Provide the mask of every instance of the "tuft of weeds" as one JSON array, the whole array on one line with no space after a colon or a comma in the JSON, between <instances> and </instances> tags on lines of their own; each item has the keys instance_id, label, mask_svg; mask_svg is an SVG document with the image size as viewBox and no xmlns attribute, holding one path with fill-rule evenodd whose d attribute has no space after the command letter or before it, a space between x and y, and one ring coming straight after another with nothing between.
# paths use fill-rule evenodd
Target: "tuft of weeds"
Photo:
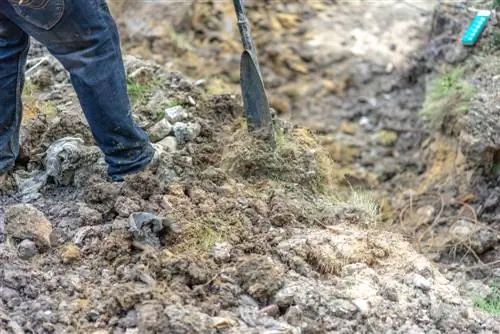
<instances>
[{"instance_id":1,"label":"tuft of weeds","mask_svg":"<svg viewBox=\"0 0 500 334\"><path fill-rule=\"evenodd\" d=\"M468 83L463 79L465 67L457 67L434 79L431 83L423 105L423 109L420 111L420 115L433 129L437 130L441 129L445 125L468 113L468 104L474 96L476 91L474 87Z\"/></svg>"},{"instance_id":2,"label":"tuft of weeds","mask_svg":"<svg viewBox=\"0 0 500 334\"><path fill-rule=\"evenodd\" d=\"M494 286L489 296L483 299L484 298L476 298L474 302L475 307L476 307L485 311L489 314L493 316L500 316L500 291L498 287Z\"/></svg>"}]
</instances>

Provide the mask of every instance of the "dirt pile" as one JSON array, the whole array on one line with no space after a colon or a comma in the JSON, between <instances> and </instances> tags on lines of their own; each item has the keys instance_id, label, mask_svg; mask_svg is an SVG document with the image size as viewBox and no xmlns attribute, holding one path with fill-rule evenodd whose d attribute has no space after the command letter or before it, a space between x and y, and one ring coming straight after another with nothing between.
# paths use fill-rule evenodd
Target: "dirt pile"
<instances>
[{"instance_id":1,"label":"dirt pile","mask_svg":"<svg viewBox=\"0 0 500 334\"><path fill-rule=\"evenodd\" d=\"M280 125L281 148L273 155L246 136L233 136L242 132L242 110L237 99L228 95L204 95L197 86L197 82L129 57L126 65L136 118L147 131L155 134L158 147L165 151L159 169L152 174L140 174L121 183L109 183L101 159L86 159L87 155L57 154L60 168L40 185L37 197L24 197L19 192L0 197L0 225L5 225L5 242L0 245L0 328L2 333L240 333L417 332L451 333L493 331L500 324L472 307L472 299L464 295L398 235L378 229L378 207L370 197L344 190L328 173L333 165L315 138L303 128ZM44 138L38 141L24 140L25 161L16 172L19 181L48 170L47 158L51 145L75 137L81 140L82 146L74 146L79 153L94 148L86 123L77 116L79 109L75 96L67 87L54 84L49 91L65 98L50 100L57 110L38 108L38 113L23 123L25 138ZM38 237L25 233L33 224L50 233L47 247L41 247ZM19 210L20 201L28 202L25 210ZM45 91L31 90L38 99ZM471 283L473 288L483 290L481 283Z\"/></svg>"}]
</instances>

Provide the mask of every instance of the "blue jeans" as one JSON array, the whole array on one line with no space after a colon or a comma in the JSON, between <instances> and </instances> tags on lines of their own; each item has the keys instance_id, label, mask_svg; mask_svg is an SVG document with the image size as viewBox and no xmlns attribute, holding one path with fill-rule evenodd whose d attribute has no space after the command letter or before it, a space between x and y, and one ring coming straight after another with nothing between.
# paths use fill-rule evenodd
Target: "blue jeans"
<instances>
[{"instance_id":1,"label":"blue jeans","mask_svg":"<svg viewBox=\"0 0 500 334\"><path fill-rule=\"evenodd\" d=\"M92 133L97 144L105 156L105 160L108 165L108 174L115 180L121 179L124 175L142 170L152 159L154 151L146 133L135 124L132 118L130 102L127 94L126 75L121 55L118 31L105 0L28 0L25 5L19 5L17 0L0 0L0 174L12 169L19 155L19 135L22 113L21 97L24 81L24 69L31 36L46 46L50 53L57 58L70 74L71 80Z\"/></svg>"}]
</instances>

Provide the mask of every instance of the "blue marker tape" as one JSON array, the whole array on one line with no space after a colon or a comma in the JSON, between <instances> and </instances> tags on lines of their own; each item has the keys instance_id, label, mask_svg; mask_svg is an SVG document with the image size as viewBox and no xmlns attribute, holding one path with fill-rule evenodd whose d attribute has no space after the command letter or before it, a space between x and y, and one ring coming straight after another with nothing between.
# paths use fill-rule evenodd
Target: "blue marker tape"
<instances>
[{"instance_id":1,"label":"blue marker tape","mask_svg":"<svg viewBox=\"0 0 500 334\"><path fill-rule=\"evenodd\" d=\"M481 10L483 11L478 11L476 15L472 21L469 25L462 38L462 44L466 46L471 46L475 44L478 40L481 34L484 30L488 22L491 12L487 10Z\"/></svg>"}]
</instances>

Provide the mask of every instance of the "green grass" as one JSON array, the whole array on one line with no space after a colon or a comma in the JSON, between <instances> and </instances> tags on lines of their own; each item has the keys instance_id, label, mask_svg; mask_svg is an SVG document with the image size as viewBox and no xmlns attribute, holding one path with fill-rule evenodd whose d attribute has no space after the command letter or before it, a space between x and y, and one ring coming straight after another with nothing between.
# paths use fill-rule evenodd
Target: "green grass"
<instances>
[{"instance_id":1,"label":"green grass","mask_svg":"<svg viewBox=\"0 0 500 334\"><path fill-rule=\"evenodd\" d=\"M500 290L495 286L492 290L491 294L487 297L483 299L481 298L477 298L474 302L475 307L476 307L485 311L489 314L493 316L500 316Z\"/></svg>"},{"instance_id":2,"label":"green grass","mask_svg":"<svg viewBox=\"0 0 500 334\"><path fill-rule=\"evenodd\" d=\"M443 124L468 113L468 104L474 96L476 91L474 87L468 83L463 79L465 70L465 67L457 67L439 76L432 81L429 87L420 115L431 127L437 130L443 126Z\"/></svg>"},{"instance_id":3,"label":"green grass","mask_svg":"<svg viewBox=\"0 0 500 334\"><path fill-rule=\"evenodd\" d=\"M154 86L147 84L132 83L128 83L127 86L127 90L132 103L134 105L142 104L146 99Z\"/></svg>"}]
</instances>

